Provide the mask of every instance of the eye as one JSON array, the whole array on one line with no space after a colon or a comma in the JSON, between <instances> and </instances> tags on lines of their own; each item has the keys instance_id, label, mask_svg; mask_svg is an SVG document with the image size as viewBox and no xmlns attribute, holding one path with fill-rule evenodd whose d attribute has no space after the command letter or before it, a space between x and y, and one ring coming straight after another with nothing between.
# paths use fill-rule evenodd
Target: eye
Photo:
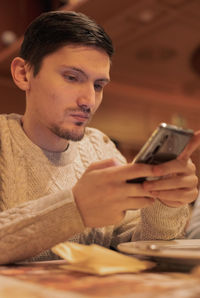
<instances>
[{"instance_id":1,"label":"eye","mask_svg":"<svg viewBox=\"0 0 200 298\"><path fill-rule=\"evenodd\" d=\"M74 75L66 74L65 73L64 78L70 82L77 82L78 80L78 78Z\"/></svg>"},{"instance_id":2,"label":"eye","mask_svg":"<svg viewBox=\"0 0 200 298\"><path fill-rule=\"evenodd\" d=\"M95 91L99 92L103 90L103 86L101 84L95 83L94 86Z\"/></svg>"}]
</instances>

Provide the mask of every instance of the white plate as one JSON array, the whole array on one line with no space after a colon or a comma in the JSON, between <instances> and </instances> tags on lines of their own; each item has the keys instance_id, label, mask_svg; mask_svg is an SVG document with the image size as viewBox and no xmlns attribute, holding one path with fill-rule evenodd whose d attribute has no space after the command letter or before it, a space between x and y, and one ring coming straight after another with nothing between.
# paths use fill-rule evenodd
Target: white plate
<instances>
[{"instance_id":1,"label":"white plate","mask_svg":"<svg viewBox=\"0 0 200 298\"><path fill-rule=\"evenodd\" d=\"M124 253L131 255L139 255L145 257L151 257L152 259L166 261L169 263L179 264L186 265L194 266L196 265L200 265L200 239L181 239L182 240L159 241L161 240L148 241L144 241L130 242L122 243L118 245L118 250Z\"/></svg>"}]
</instances>

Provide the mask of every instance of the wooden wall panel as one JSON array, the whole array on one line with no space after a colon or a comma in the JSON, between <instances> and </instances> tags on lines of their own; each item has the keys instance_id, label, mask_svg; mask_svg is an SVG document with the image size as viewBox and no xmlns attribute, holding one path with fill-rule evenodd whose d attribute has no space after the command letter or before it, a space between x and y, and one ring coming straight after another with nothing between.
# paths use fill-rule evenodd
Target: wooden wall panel
<instances>
[{"instance_id":1,"label":"wooden wall panel","mask_svg":"<svg viewBox=\"0 0 200 298\"><path fill-rule=\"evenodd\" d=\"M25 106L25 99L24 92L23 92L18 88L16 87L12 81L13 80L4 79L0 79L0 114L3 113L17 113L21 114L24 112Z\"/></svg>"}]
</instances>

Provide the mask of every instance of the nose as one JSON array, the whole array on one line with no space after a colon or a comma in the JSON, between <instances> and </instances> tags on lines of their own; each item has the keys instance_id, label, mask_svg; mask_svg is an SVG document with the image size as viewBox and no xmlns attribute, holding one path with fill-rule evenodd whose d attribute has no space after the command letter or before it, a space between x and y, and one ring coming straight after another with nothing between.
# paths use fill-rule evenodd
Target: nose
<instances>
[{"instance_id":1,"label":"nose","mask_svg":"<svg viewBox=\"0 0 200 298\"><path fill-rule=\"evenodd\" d=\"M84 86L82 86L81 91L78 97L78 106L80 107L84 107L86 109L90 110L95 106L96 100L96 94L94 89L94 85L92 84L88 84Z\"/></svg>"}]
</instances>

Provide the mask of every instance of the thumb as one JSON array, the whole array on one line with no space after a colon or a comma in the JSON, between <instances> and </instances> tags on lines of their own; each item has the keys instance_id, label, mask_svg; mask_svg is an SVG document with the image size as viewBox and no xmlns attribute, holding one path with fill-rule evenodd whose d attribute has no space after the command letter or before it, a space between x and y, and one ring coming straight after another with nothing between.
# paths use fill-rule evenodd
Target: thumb
<instances>
[{"instance_id":1,"label":"thumb","mask_svg":"<svg viewBox=\"0 0 200 298\"><path fill-rule=\"evenodd\" d=\"M192 137L190 141L183 151L179 156L178 158L179 160L182 159L187 160L191 155L200 145L200 129L199 131L195 132L193 137Z\"/></svg>"}]
</instances>

